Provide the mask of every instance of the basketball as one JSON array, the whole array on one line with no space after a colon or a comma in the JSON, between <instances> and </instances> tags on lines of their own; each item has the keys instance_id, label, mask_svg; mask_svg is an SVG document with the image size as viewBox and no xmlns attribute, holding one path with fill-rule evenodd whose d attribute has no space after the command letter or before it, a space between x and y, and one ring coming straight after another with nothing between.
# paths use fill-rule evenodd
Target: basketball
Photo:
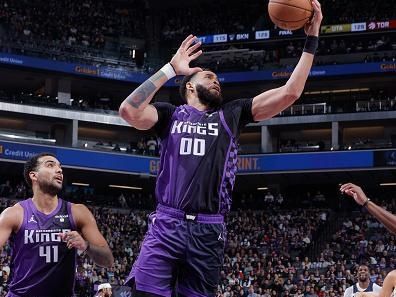
<instances>
[{"instance_id":1,"label":"basketball","mask_svg":"<svg viewBox=\"0 0 396 297\"><path fill-rule=\"evenodd\" d=\"M313 9L312 4L310 0L269 0L268 11L270 18L275 25L282 29L289 30L294 30L302 28L310 19L313 14Z\"/></svg>"}]
</instances>

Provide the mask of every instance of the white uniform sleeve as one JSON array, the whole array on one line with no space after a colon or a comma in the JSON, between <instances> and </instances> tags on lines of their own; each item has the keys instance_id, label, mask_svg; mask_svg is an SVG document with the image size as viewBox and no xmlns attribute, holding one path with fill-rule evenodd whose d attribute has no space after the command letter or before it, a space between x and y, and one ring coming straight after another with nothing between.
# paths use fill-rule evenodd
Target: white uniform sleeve
<instances>
[{"instance_id":1,"label":"white uniform sleeve","mask_svg":"<svg viewBox=\"0 0 396 297\"><path fill-rule=\"evenodd\" d=\"M374 283L373 286L373 292L377 292L376 293L380 291L382 287Z\"/></svg>"},{"instance_id":2,"label":"white uniform sleeve","mask_svg":"<svg viewBox=\"0 0 396 297\"><path fill-rule=\"evenodd\" d=\"M344 297L352 297L353 293L353 286L351 286L347 288L344 293Z\"/></svg>"}]
</instances>

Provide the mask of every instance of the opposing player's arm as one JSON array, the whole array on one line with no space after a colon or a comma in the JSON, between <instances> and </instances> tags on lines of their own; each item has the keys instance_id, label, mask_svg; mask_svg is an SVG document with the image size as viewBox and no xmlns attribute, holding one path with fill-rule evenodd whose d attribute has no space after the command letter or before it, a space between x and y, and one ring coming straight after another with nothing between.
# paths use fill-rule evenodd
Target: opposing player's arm
<instances>
[{"instance_id":1,"label":"opposing player's arm","mask_svg":"<svg viewBox=\"0 0 396 297\"><path fill-rule=\"evenodd\" d=\"M131 93L122 103L119 109L119 115L132 126L140 130L147 130L153 127L158 122L158 114L156 108L149 104L156 93L168 80L176 75L189 75L202 70L203 69L197 67L193 68L189 68L189 63L193 60L197 58L202 54L201 50L195 52L201 44L194 35L189 35L183 42L169 63L168 63Z\"/></svg>"},{"instance_id":2,"label":"opposing player's arm","mask_svg":"<svg viewBox=\"0 0 396 297\"><path fill-rule=\"evenodd\" d=\"M379 206L370 200L368 198L362 189L358 186L352 183L349 183L341 185L340 190L341 192L346 194L350 196L360 205L365 206L368 211L372 215L385 226L388 230L394 234L396 234L396 216L391 213L383 208Z\"/></svg>"},{"instance_id":3,"label":"opposing player's arm","mask_svg":"<svg viewBox=\"0 0 396 297\"><path fill-rule=\"evenodd\" d=\"M75 220L76 225L83 238L88 242L86 247L81 250L86 250L87 255L98 265L108 268L112 266L114 262L114 258L106 240L105 239L98 229L96 221L90 210L84 205L80 204L72 204L72 210L73 216Z\"/></svg>"},{"instance_id":4,"label":"opposing player's arm","mask_svg":"<svg viewBox=\"0 0 396 297\"><path fill-rule=\"evenodd\" d=\"M310 23L307 25L305 30L308 36L305 49L298 63L288 81L284 86L264 92L254 97L252 104L252 109L253 119L256 121L260 121L271 118L292 104L300 97L302 93L313 63L315 47L319 33L320 25L323 18L321 10L320 4L317 0L313 0L314 15Z\"/></svg>"},{"instance_id":5,"label":"opposing player's arm","mask_svg":"<svg viewBox=\"0 0 396 297\"><path fill-rule=\"evenodd\" d=\"M392 296L392 292L395 292L396 290L396 270L392 270L394 271L389 272L387 276L385 278L383 284L383 286L378 295L380 296L378 297L388 297Z\"/></svg>"},{"instance_id":6,"label":"opposing player's arm","mask_svg":"<svg viewBox=\"0 0 396 297\"><path fill-rule=\"evenodd\" d=\"M369 201L366 206L366 207L370 214L371 214L385 226L388 230L394 234L396 234L396 216L391 213L383 208L377 205L371 201Z\"/></svg>"},{"instance_id":7,"label":"opposing player's arm","mask_svg":"<svg viewBox=\"0 0 396 297\"><path fill-rule=\"evenodd\" d=\"M11 234L14 232L14 233L18 231L21 225L23 218L23 211L22 207L18 204L11 207L6 208L0 215L0 249L3 248L3 247L8 240Z\"/></svg>"}]
</instances>

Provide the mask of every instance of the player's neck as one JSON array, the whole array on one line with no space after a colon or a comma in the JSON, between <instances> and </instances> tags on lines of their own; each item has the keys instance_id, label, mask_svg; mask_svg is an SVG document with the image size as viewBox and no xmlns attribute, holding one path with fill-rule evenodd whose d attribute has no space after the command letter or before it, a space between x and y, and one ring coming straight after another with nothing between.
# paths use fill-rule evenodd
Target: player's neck
<instances>
[{"instance_id":1,"label":"player's neck","mask_svg":"<svg viewBox=\"0 0 396 297\"><path fill-rule=\"evenodd\" d=\"M360 288L363 289L367 289L367 288L369 285L370 282L367 278L367 280L363 282L361 281L358 282Z\"/></svg>"},{"instance_id":2,"label":"player's neck","mask_svg":"<svg viewBox=\"0 0 396 297\"><path fill-rule=\"evenodd\" d=\"M197 98L191 98L189 99L188 100L188 105L189 105L200 111L205 111L209 110L209 107L201 103L199 99Z\"/></svg>"},{"instance_id":3,"label":"player's neck","mask_svg":"<svg viewBox=\"0 0 396 297\"><path fill-rule=\"evenodd\" d=\"M51 195L47 193L38 192L35 192L33 196L32 200L37 209L41 212L45 214L49 214L57 208L58 204L58 199L57 195Z\"/></svg>"}]
</instances>

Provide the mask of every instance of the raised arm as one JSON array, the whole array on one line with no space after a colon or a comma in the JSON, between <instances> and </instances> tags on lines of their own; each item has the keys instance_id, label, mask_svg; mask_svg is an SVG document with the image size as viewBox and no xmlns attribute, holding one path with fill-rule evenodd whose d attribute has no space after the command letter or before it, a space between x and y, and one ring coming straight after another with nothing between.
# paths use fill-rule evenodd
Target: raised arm
<instances>
[{"instance_id":1,"label":"raised arm","mask_svg":"<svg viewBox=\"0 0 396 297\"><path fill-rule=\"evenodd\" d=\"M190 68L188 63L197 58L202 54L201 50L195 52L201 44L194 35L189 35L183 42L169 63L168 63L131 93L122 103L119 109L120 116L132 126L140 130L147 130L153 127L158 120L158 113L154 106L150 105L150 103L155 94L168 80L176 75L189 75L202 70L201 68Z\"/></svg>"},{"instance_id":2,"label":"raised arm","mask_svg":"<svg viewBox=\"0 0 396 297\"><path fill-rule=\"evenodd\" d=\"M351 183L341 185L340 190L341 192L353 197L356 202L360 205L366 207L370 214L372 215L385 226L388 230L394 234L396 234L396 216L377 205L369 199L361 188L361 187Z\"/></svg>"},{"instance_id":3,"label":"raised arm","mask_svg":"<svg viewBox=\"0 0 396 297\"><path fill-rule=\"evenodd\" d=\"M312 20L306 25L305 30L307 35L307 39L303 53L299 61L292 74L284 86L266 91L254 97L252 105L252 113L255 121L261 121L273 117L286 108L294 103L301 95L311 69L314 57L314 53L317 47L321 21L323 18L320 3L316 0L312 0L312 4L314 9L314 14Z\"/></svg>"}]
</instances>

